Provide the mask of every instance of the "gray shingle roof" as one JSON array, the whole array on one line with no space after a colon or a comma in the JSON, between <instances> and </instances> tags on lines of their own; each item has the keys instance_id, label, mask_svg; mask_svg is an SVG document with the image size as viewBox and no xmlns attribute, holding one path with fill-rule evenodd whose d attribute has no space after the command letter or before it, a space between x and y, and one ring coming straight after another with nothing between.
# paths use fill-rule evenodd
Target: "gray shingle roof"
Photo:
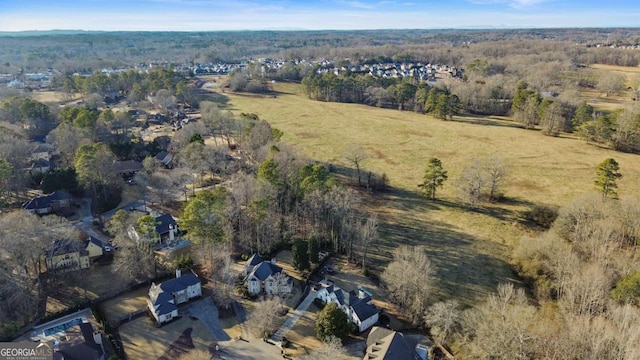
<instances>
[{"instance_id":1,"label":"gray shingle roof","mask_svg":"<svg viewBox=\"0 0 640 360\"><path fill-rule=\"evenodd\" d=\"M171 279L160 284L159 287L165 292L173 293L184 290L188 287L196 284L200 282L200 279L192 273L190 273L177 278Z\"/></svg>"},{"instance_id":2,"label":"gray shingle roof","mask_svg":"<svg viewBox=\"0 0 640 360\"><path fill-rule=\"evenodd\" d=\"M378 309L373 305L369 304L364 301L359 302L352 305L352 308L355 313L360 320L361 321L363 321L369 318L378 313Z\"/></svg>"},{"instance_id":3,"label":"gray shingle roof","mask_svg":"<svg viewBox=\"0 0 640 360\"><path fill-rule=\"evenodd\" d=\"M169 232L169 225L173 226L174 230L177 230L176 222L170 214L164 214L155 218L155 222L159 223L156 227L156 232L161 235Z\"/></svg>"},{"instance_id":4,"label":"gray shingle roof","mask_svg":"<svg viewBox=\"0 0 640 360\"><path fill-rule=\"evenodd\" d=\"M71 199L71 195L65 191L59 190L47 195L38 196L33 198L24 204L23 207L24 209L29 210L44 209L50 207L53 202L67 200Z\"/></svg>"},{"instance_id":5,"label":"gray shingle roof","mask_svg":"<svg viewBox=\"0 0 640 360\"><path fill-rule=\"evenodd\" d=\"M174 304L169 302L163 302L154 306L156 314L159 316L166 314L168 314L176 310L177 308L178 307Z\"/></svg>"},{"instance_id":6,"label":"gray shingle roof","mask_svg":"<svg viewBox=\"0 0 640 360\"><path fill-rule=\"evenodd\" d=\"M365 355L363 360L375 359L380 360L409 360L416 359L417 354L410 346L402 333L380 327L374 327L367 338L367 346Z\"/></svg>"},{"instance_id":7,"label":"gray shingle roof","mask_svg":"<svg viewBox=\"0 0 640 360\"><path fill-rule=\"evenodd\" d=\"M255 266L248 275L248 277L254 276L258 278L260 281L264 281L266 279L271 275L277 273L282 272L282 268L269 262L263 261L263 262Z\"/></svg>"}]
</instances>

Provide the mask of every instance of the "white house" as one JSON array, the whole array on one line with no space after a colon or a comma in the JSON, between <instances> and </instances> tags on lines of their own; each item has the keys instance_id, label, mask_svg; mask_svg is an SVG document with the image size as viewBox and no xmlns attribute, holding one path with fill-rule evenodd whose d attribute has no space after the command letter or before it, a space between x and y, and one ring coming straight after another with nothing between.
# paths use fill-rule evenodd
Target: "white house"
<instances>
[{"instance_id":1,"label":"white house","mask_svg":"<svg viewBox=\"0 0 640 360\"><path fill-rule=\"evenodd\" d=\"M176 272L176 278L164 282L159 284L152 283L147 301L149 309L157 322L161 324L169 321L178 316L178 310L177 305L184 303L192 299L202 295L201 285L201 281L193 271L183 276L182 272L179 268Z\"/></svg>"},{"instance_id":2,"label":"white house","mask_svg":"<svg viewBox=\"0 0 640 360\"><path fill-rule=\"evenodd\" d=\"M170 214L166 213L159 216L155 217L156 226L155 227L155 235L158 235L154 239L150 239L152 242L162 244L171 243L175 241L178 233L178 228L177 223L173 217ZM141 240L141 238L137 231L135 225L130 225L127 231L130 238L137 243Z\"/></svg>"},{"instance_id":3,"label":"white house","mask_svg":"<svg viewBox=\"0 0 640 360\"><path fill-rule=\"evenodd\" d=\"M378 308L371 303L371 296L364 289L358 288L358 295L353 291L346 291L331 284L318 291L316 297L326 303L332 302L336 304L358 328L360 332L364 331L378 322L378 317L379 313Z\"/></svg>"},{"instance_id":4,"label":"white house","mask_svg":"<svg viewBox=\"0 0 640 360\"><path fill-rule=\"evenodd\" d=\"M280 295L292 293L293 285L293 280L285 273L281 267L275 265L275 260L269 261L264 261L259 255L255 254L248 261L242 274L245 276L244 281L248 288L249 293L254 294L258 294L263 293L271 295L277 294Z\"/></svg>"}]
</instances>

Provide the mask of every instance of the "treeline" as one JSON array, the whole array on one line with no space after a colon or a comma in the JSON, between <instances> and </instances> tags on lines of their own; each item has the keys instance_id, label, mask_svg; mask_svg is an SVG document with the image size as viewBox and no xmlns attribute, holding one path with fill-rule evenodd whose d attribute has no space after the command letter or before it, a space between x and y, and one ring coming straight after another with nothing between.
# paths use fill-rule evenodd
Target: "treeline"
<instances>
[{"instance_id":1,"label":"treeline","mask_svg":"<svg viewBox=\"0 0 640 360\"><path fill-rule=\"evenodd\" d=\"M303 90L308 97L319 101L328 101L352 103L358 103L385 108L395 108L433 114L438 118L446 119L460 112L463 107L456 95L451 93L446 89L430 86L424 82L420 82L412 78L377 78L367 75L349 73L345 75L336 75L332 73L319 74L314 70L302 80Z\"/></svg>"},{"instance_id":2,"label":"treeline","mask_svg":"<svg viewBox=\"0 0 640 360\"><path fill-rule=\"evenodd\" d=\"M168 91L177 97L178 101L197 105L194 89L190 86L187 78L179 74L170 68L161 68L148 72L140 72L135 70L106 74L96 70L91 76L71 75L65 75L54 77L51 86L71 98L76 93L80 93L85 96L92 94L96 94L100 96L99 100L114 100L120 97L125 97L131 102L140 102L162 90Z\"/></svg>"}]
</instances>

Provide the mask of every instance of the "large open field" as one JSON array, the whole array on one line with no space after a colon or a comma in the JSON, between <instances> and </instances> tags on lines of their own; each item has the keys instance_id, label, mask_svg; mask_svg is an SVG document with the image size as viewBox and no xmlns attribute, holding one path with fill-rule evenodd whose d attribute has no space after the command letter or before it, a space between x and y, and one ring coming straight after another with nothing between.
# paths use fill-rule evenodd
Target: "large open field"
<instances>
[{"instance_id":1,"label":"large open field","mask_svg":"<svg viewBox=\"0 0 640 360\"><path fill-rule=\"evenodd\" d=\"M614 94L607 95L601 91L594 89L583 88L579 92L581 100L586 102L600 110L609 111L632 104L634 96L633 92L627 90ZM627 87L637 87L640 76L640 66L633 67L599 64L593 64L588 67L596 71L600 76L615 75L621 75L625 77Z\"/></svg>"},{"instance_id":2,"label":"large open field","mask_svg":"<svg viewBox=\"0 0 640 360\"><path fill-rule=\"evenodd\" d=\"M381 271L391 256L391 252L397 244L417 244L425 246L437 267L441 281L438 295L443 298L454 297L469 304L482 295L494 290L497 283L516 280L509 264L510 248L523 236L535 232L522 220L522 213L535 204L562 206L581 194L594 191L595 166L606 158L613 157L619 161L624 177L619 183L620 196L635 196L638 192L639 158L635 155L620 153L590 145L578 139L567 137L552 138L535 131L521 129L512 122L497 118L457 117L452 121L441 121L425 115L353 104L328 103L309 100L301 92L301 86L293 84L274 84L277 97L252 97L229 94L228 108L233 111L255 113L284 132L284 141L295 145L309 158L346 167L345 154L352 145L359 145L367 151L368 158L363 165L365 169L387 174L393 190L386 194L365 199L366 206L379 214L382 222L380 242L374 246L372 259L375 269ZM481 211L469 211L458 203L455 184L462 171L475 157L502 156L509 165L509 180L505 188L506 202L489 206ZM418 187L429 157L439 157L449 174L449 179L438 195L439 201L431 202L420 195Z\"/></svg>"}]
</instances>

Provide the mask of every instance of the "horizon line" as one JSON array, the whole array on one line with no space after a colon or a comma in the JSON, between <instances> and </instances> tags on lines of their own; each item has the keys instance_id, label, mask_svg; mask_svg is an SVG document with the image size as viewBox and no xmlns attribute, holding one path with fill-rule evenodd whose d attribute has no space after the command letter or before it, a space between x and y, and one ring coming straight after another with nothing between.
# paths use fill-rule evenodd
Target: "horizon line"
<instances>
[{"instance_id":1,"label":"horizon line","mask_svg":"<svg viewBox=\"0 0 640 360\"><path fill-rule=\"evenodd\" d=\"M0 30L0 34L42 33L51 32L74 32L97 33L115 33L119 32L138 33L146 32L149 33L161 33L165 32L178 33L201 33L230 32L253 32L266 31L297 32L331 31L342 32L393 31L411 31L422 30L427 31L450 30L565 30L576 29L583 30L606 29L640 29L640 26L575 26L559 27L535 26L513 27L509 26L469 25L471 26L451 27L417 28L378 28L372 29L368 28L354 29L325 28L319 29L297 28L274 28L252 29L227 29L205 30L125 30L106 30L66 29L62 28L44 29L18 30Z\"/></svg>"}]
</instances>

